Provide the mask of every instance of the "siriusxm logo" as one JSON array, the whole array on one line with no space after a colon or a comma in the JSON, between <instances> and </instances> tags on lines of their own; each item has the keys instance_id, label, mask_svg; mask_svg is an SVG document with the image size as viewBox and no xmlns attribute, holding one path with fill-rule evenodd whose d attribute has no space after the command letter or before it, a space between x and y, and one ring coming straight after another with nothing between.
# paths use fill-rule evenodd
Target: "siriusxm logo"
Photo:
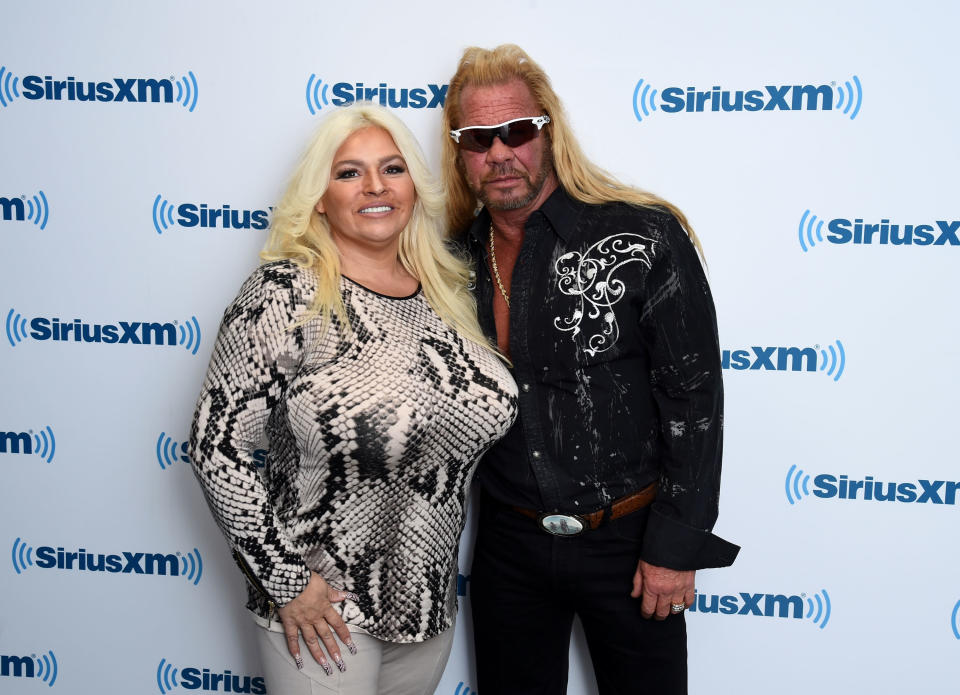
<instances>
[{"instance_id":1,"label":"siriusxm logo","mask_svg":"<svg viewBox=\"0 0 960 695\"><path fill-rule=\"evenodd\" d=\"M156 443L156 457L161 469L166 469L179 461L190 465L191 459L187 452L188 440L186 439L179 443L161 431ZM255 464L259 468L265 467L268 455L268 451L264 449L256 449L251 453Z\"/></svg>"},{"instance_id":2,"label":"siriusxm logo","mask_svg":"<svg viewBox=\"0 0 960 695\"><path fill-rule=\"evenodd\" d=\"M951 627L954 635L957 640L960 640L960 601L959 599L953 608L951 616Z\"/></svg>"},{"instance_id":3,"label":"siriusxm logo","mask_svg":"<svg viewBox=\"0 0 960 695\"><path fill-rule=\"evenodd\" d=\"M73 571L95 572L182 577L196 586L201 579L203 566L202 559L198 549L185 553L178 552L171 554L123 551L115 554L92 553L81 547L76 551L66 551L63 547L41 546L35 549L17 537L13 543L11 555L13 567L18 575L32 567Z\"/></svg>"},{"instance_id":4,"label":"siriusxm logo","mask_svg":"<svg viewBox=\"0 0 960 695\"><path fill-rule=\"evenodd\" d=\"M36 194L29 198L25 195L10 197L0 197L0 220L7 221L28 221L45 230L49 216L49 206L45 193L41 190Z\"/></svg>"},{"instance_id":5,"label":"siriusxm logo","mask_svg":"<svg viewBox=\"0 0 960 695\"><path fill-rule=\"evenodd\" d=\"M46 654L38 656L34 653L29 656L5 655L0 655L0 676L23 678L36 678L46 683L51 688L56 681L58 673L58 663L53 652L49 649Z\"/></svg>"},{"instance_id":6,"label":"siriusxm logo","mask_svg":"<svg viewBox=\"0 0 960 695\"><path fill-rule=\"evenodd\" d=\"M469 584L472 575L464 575L458 572L457 579L457 587L456 591L458 596L467 596L469 588L468 584Z\"/></svg>"},{"instance_id":7,"label":"siriusxm logo","mask_svg":"<svg viewBox=\"0 0 960 695\"><path fill-rule=\"evenodd\" d=\"M806 473L796 465L792 465L787 471L784 491L791 506L810 495L824 499L833 499L909 503L927 503L943 505L956 505L960 481L935 480L921 479L905 482L887 482L876 480L871 476L866 476L862 479L851 479L845 474L838 475L823 473L812 478L814 488L810 490L811 475Z\"/></svg>"},{"instance_id":8,"label":"siriusxm logo","mask_svg":"<svg viewBox=\"0 0 960 695\"><path fill-rule=\"evenodd\" d=\"M310 112L313 116L327 106L344 106L360 100L376 102L383 106L394 108L443 108L449 84L440 85L429 83L422 87L393 87L384 82L372 87L360 82L354 83L348 82L326 83L315 74L311 74L306 85L306 101ZM329 96L328 92L332 92L332 100Z\"/></svg>"},{"instance_id":9,"label":"siriusxm logo","mask_svg":"<svg viewBox=\"0 0 960 695\"><path fill-rule=\"evenodd\" d=\"M134 322L120 321L115 324L101 324L87 323L78 319L63 321L58 318L36 317L29 321L13 309L9 309L6 321L6 335L11 346L15 347L28 338L38 341L72 342L169 346L181 345L194 356L199 349L201 336L199 324L195 316L183 322Z\"/></svg>"},{"instance_id":10,"label":"siriusxm logo","mask_svg":"<svg viewBox=\"0 0 960 695\"><path fill-rule=\"evenodd\" d=\"M827 624L831 614L831 603L827 590L822 590L810 598L804 593L797 595L770 594L741 592L735 595L706 595L696 592L694 601L688 610L692 613L735 615L746 615L777 618L806 619L810 620L822 630Z\"/></svg>"},{"instance_id":11,"label":"siriusxm logo","mask_svg":"<svg viewBox=\"0 0 960 695\"><path fill-rule=\"evenodd\" d=\"M472 690L462 681L458 683L454 692L454 695L478 695L478 692L476 690Z\"/></svg>"},{"instance_id":12,"label":"siriusxm logo","mask_svg":"<svg viewBox=\"0 0 960 695\"><path fill-rule=\"evenodd\" d=\"M0 431L0 454L6 453L31 455L35 454L50 464L55 456L56 442L53 430L48 426L39 430L36 434L32 429L25 432L6 431Z\"/></svg>"},{"instance_id":13,"label":"siriusxm logo","mask_svg":"<svg viewBox=\"0 0 960 695\"><path fill-rule=\"evenodd\" d=\"M636 119L641 122L658 111L669 114L679 113L785 111L840 111L852 120L858 116L862 102L862 86L858 77L853 75L853 82L845 81L841 86L835 82L817 85L766 85L760 88L744 90L729 90L716 85L707 90L699 90L695 87L672 86L659 91L642 78L636 83L633 94L633 108Z\"/></svg>"},{"instance_id":14,"label":"siriusxm logo","mask_svg":"<svg viewBox=\"0 0 960 695\"><path fill-rule=\"evenodd\" d=\"M844 372L846 359L845 350L841 341L837 340L835 344L829 344L825 350L818 344L811 347L769 347L753 346L748 349L722 350L722 368L737 370L792 371L823 372L837 382Z\"/></svg>"},{"instance_id":15,"label":"siriusxm logo","mask_svg":"<svg viewBox=\"0 0 960 695\"><path fill-rule=\"evenodd\" d=\"M266 690L265 682L262 676L237 675L228 670L217 672L207 668L189 667L179 669L162 658L159 663L156 673L156 681L159 691L163 695L178 687L187 690L198 690L215 692L265 694Z\"/></svg>"},{"instance_id":16,"label":"siriusxm logo","mask_svg":"<svg viewBox=\"0 0 960 695\"><path fill-rule=\"evenodd\" d=\"M158 194L154 200L152 210L153 225L158 234L176 225L187 228L199 227L204 228L245 229L265 230L269 224L269 217L272 207L267 210L232 209L228 204L218 207L211 207L206 204L184 203L177 206L169 202Z\"/></svg>"},{"instance_id":17,"label":"siriusxm logo","mask_svg":"<svg viewBox=\"0 0 960 695\"><path fill-rule=\"evenodd\" d=\"M102 102L176 103L193 112L196 106L199 92L196 77L192 71L179 78L126 78L116 77L103 81L85 81L69 76L64 79L55 79L51 76L28 75L21 79L0 65L0 106L6 107L21 96L27 100Z\"/></svg>"},{"instance_id":18,"label":"siriusxm logo","mask_svg":"<svg viewBox=\"0 0 960 695\"><path fill-rule=\"evenodd\" d=\"M878 222L868 223L862 218L856 218L852 221L846 218L836 218L827 222L808 210L804 211L798 227L798 236L801 248L805 253L820 243L827 241L834 244L913 246L960 246L960 220L938 220L931 223L909 224L891 223L889 219L883 218ZM827 230L824 236L824 227L825 221Z\"/></svg>"}]
</instances>

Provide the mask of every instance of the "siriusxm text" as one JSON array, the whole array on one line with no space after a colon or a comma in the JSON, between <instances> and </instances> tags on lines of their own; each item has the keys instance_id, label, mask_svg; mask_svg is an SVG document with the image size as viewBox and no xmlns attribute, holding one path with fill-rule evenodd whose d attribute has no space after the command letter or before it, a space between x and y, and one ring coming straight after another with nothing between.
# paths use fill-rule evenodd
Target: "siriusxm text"
<instances>
[{"instance_id":1,"label":"siriusxm text","mask_svg":"<svg viewBox=\"0 0 960 695\"><path fill-rule=\"evenodd\" d=\"M698 90L694 87L667 87L661 92L662 109L666 113L717 111L734 112L745 111L749 112L766 111L822 110L828 111L833 109L834 92L830 85L766 85L762 89L740 90L723 89L719 86L714 86L709 90Z\"/></svg>"},{"instance_id":2,"label":"siriusxm text","mask_svg":"<svg viewBox=\"0 0 960 695\"><path fill-rule=\"evenodd\" d=\"M32 100L119 102L157 102L172 103L174 99L174 84L172 79L134 78L115 77L108 81L82 81L70 76L60 81L50 76L40 77L35 74L22 78L23 97Z\"/></svg>"},{"instance_id":3,"label":"siriusxm text","mask_svg":"<svg viewBox=\"0 0 960 695\"><path fill-rule=\"evenodd\" d=\"M862 479L851 479L846 475L819 474L814 479L814 487L812 494L818 497L827 499L832 498L848 500L881 501L907 503L921 503L957 505L957 494L960 489L960 481L932 480L921 479L910 482L885 482L876 480L871 476L866 476Z\"/></svg>"},{"instance_id":4,"label":"siriusxm text","mask_svg":"<svg viewBox=\"0 0 960 695\"><path fill-rule=\"evenodd\" d=\"M236 229L247 229L264 230L269 226L269 210L242 210L232 209L228 204L221 207L209 207L205 204L182 203L177 208L178 217L177 222L181 227L188 227Z\"/></svg>"},{"instance_id":5,"label":"siriusxm text","mask_svg":"<svg viewBox=\"0 0 960 695\"><path fill-rule=\"evenodd\" d=\"M179 685L182 689L234 693L251 693L255 695L262 695L266 693L265 681L262 676L237 675L228 670L218 673L206 668L187 667L180 670Z\"/></svg>"},{"instance_id":6,"label":"siriusxm text","mask_svg":"<svg viewBox=\"0 0 960 695\"><path fill-rule=\"evenodd\" d=\"M29 455L33 453L33 440L30 434L26 432L0 432L0 453L26 454Z\"/></svg>"},{"instance_id":7,"label":"siriusxm text","mask_svg":"<svg viewBox=\"0 0 960 695\"><path fill-rule=\"evenodd\" d=\"M177 345L176 323L141 322L137 321L132 322L122 321L112 324L101 324L87 323L77 319L66 321L56 318L36 317L31 320L29 336L35 340L68 341L90 343L147 345Z\"/></svg>"},{"instance_id":8,"label":"siriusxm text","mask_svg":"<svg viewBox=\"0 0 960 695\"><path fill-rule=\"evenodd\" d=\"M691 612L724 614L731 615L749 615L767 617L790 618L802 619L804 615L804 602L801 596L788 596L780 594L769 594L740 592L736 595L707 595L696 593L694 603L688 608Z\"/></svg>"},{"instance_id":9,"label":"siriusxm text","mask_svg":"<svg viewBox=\"0 0 960 695\"><path fill-rule=\"evenodd\" d=\"M34 659L29 656L0 655L0 676L7 676L29 678L35 678L35 666Z\"/></svg>"},{"instance_id":10,"label":"siriusxm text","mask_svg":"<svg viewBox=\"0 0 960 695\"><path fill-rule=\"evenodd\" d=\"M749 349L722 350L722 369L745 370L805 371L816 371L817 363L817 352L814 348L784 347L767 347L753 346Z\"/></svg>"},{"instance_id":11,"label":"siriusxm text","mask_svg":"<svg viewBox=\"0 0 960 695\"><path fill-rule=\"evenodd\" d=\"M26 205L23 199L19 197L0 197L0 219L7 221L15 220L23 222L26 218Z\"/></svg>"},{"instance_id":12,"label":"siriusxm text","mask_svg":"<svg viewBox=\"0 0 960 695\"><path fill-rule=\"evenodd\" d=\"M862 244L931 246L960 245L960 220L949 221L939 220L932 224L905 224L891 223L889 219L882 219L876 223L867 223L861 218L856 218L852 221L844 218L837 218L829 221L826 239L835 244Z\"/></svg>"},{"instance_id":13,"label":"siriusxm text","mask_svg":"<svg viewBox=\"0 0 960 695\"><path fill-rule=\"evenodd\" d=\"M399 88L388 86L385 82L373 87L365 86L362 82L354 84L346 82L338 82L332 88L333 96L332 103L337 106L347 105L359 100L372 101L384 106L395 108L440 108L444 106L448 85L427 84L424 88Z\"/></svg>"},{"instance_id":14,"label":"siriusxm text","mask_svg":"<svg viewBox=\"0 0 960 695\"><path fill-rule=\"evenodd\" d=\"M62 547L41 546L36 549L36 566L43 569L51 569L96 572L148 575L167 575L177 577L181 575L181 561L177 554L170 554L124 551L114 554L94 553L80 547L77 551L67 551Z\"/></svg>"}]
</instances>

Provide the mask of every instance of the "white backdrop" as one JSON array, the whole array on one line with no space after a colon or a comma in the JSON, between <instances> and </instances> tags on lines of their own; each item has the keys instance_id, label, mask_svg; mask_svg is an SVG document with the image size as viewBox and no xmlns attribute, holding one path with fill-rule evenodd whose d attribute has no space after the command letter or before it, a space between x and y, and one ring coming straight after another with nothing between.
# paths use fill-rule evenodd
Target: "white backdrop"
<instances>
[{"instance_id":1,"label":"white backdrop","mask_svg":"<svg viewBox=\"0 0 960 695\"><path fill-rule=\"evenodd\" d=\"M222 310L255 263L267 215L317 119L354 85L423 91L421 103L441 94L464 46L518 42L547 69L590 156L620 177L670 198L688 213L705 246L728 360L725 463L719 534L744 546L733 568L699 573L697 610L689 614L691 692L948 692L955 687L960 641L960 565L956 557L958 458L952 440L960 375L956 302L960 96L955 88L957 4L940 2L718 3L553 2L492 0L479 4L277 2L54 3L5 1L0 59L0 341L0 460L4 481L0 573L0 691L14 693L247 692L265 691L243 606L243 586L181 450ZM438 694L476 695L469 646L469 582L464 580L459 635ZM436 164L440 141L438 108L397 108ZM589 659L579 637L574 641L570 693L594 693ZM898 226L853 243L857 225ZM227 206L235 214L228 225L202 219ZM702 111L684 109L689 92L704 92ZM461 572L469 575L469 542L464 542Z\"/></svg>"}]
</instances>

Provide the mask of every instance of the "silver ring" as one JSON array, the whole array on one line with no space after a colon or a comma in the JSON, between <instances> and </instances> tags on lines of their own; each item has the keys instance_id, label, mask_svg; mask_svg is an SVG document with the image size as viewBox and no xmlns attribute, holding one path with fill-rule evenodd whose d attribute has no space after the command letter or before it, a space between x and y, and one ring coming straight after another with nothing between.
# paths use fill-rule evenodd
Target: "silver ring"
<instances>
[{"instance_id":1,"label":"silver ring","mask_svg":"<svg viewBox=\"0 0 960 695\"><path fill-rule=\"evenodd\" d=\"M682 613L686 608L685 603L671 603L671 612L675 614Z\"/></svg>"}]
</instances>

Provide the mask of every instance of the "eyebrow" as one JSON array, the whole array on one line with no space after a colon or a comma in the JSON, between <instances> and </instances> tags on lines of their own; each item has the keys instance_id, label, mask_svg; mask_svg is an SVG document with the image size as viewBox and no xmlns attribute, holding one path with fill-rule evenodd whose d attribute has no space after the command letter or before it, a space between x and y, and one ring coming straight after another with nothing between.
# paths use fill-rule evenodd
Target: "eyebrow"
<instances>
[{"instance_id":1,"label":"eyebrow","mask_svg":"<svg viewBox=\"0 0 960 695\"><path fill-rule=\"evenodd\" d=\"M358 160L341 160L334 163L334 167L344 166L347 165L361 167L365 166L365 162ZM405 160L402 155L398 153L399 154L390 155L382 158L377 162L378 166L385 164L393 160L401 160L405 165Z\"/></svg>"}]
</instances>

